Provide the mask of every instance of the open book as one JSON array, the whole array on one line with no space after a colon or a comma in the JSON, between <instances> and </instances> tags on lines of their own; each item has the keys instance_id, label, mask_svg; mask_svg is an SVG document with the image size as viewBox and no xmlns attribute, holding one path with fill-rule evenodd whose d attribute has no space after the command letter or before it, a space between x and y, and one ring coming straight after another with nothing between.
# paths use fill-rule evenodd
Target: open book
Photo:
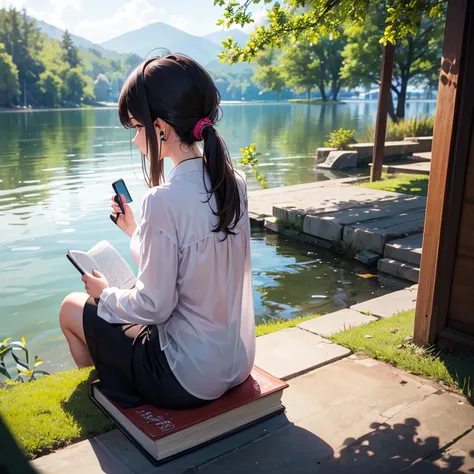
<instances>
[{"instance_id":1,"label":"open book","mask_svg":"<svg viewBox=\"0 0 474 474\"><path fill-rule=\"evenodd\" d=\"M116 287L122 289L131 289L135 284L136 279L133 270L115 248L107 241L104 240L99 242L86 252L75 250L69 250L66 255L71 262L81 274L87 273L92 274L92 270L95 269L103 274L111 287Z\"/></svg>"}]
</instances>

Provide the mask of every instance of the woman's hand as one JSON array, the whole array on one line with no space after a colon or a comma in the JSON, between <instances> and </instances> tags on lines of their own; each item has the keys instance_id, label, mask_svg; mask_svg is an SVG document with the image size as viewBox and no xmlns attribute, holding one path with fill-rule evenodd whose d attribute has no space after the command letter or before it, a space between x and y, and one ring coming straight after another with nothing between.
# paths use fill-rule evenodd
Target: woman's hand
<instances>
[{"instance_id":1,"label":"woman's hand","mask_svg":"<svg viewBox=\"0 0 474 474\"><path fill-rule=\"evenodd\" d=\"M115 200L115 194L112 198L112 202L111 206L113 211L111 214L111 218L121 230L131 237L135 230L137 226L135 218L131 209L126 202L124 195L120 195L123 205L125 212L125 214L122 213L120 207Z\"/></svg>"},{"instance_id":2,"label":"woman's hand","mask_svg":"<svg viewBox=\"0 0 474 474\"><path fill-rule=\"evenodd\" d=\"M92 275L86 273L82 276L82 280L85 284L85 290L91 297L95 298L99 298L104 288L109 287L109 284L103 274L94 269Z\"/></svg>"}]
</instances>

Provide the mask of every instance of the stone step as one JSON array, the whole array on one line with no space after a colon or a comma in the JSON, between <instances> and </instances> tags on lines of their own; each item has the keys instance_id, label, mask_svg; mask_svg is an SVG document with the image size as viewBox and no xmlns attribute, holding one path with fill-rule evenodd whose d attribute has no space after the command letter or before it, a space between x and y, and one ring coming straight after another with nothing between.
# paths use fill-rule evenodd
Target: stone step
<instances>
[{"instance_id":1,"label":"stone step","mask_svg":"<svg viewBox=\"0 0 474 474\"><path fill-rule=\"evenodd\" d=\"M396 217L408 211L415 210L423 210L426 206L426 199L422 197L402 195L396 198L378 202L374 202L367 206L358 206L318 216L312 215L307 215L304 220L303 231L308 234L331 241L341 241L342 239L344 226L351 225L383 218L392 217Z\"/></svg>"},{"instance_id":2,"label":"stone step","mask_svg":"<svg viewBox=\"0 0 474 474\"><path fill-rule=\"evenodd\" d=\"M424 151L426 148L417 141L400 140L402 141L385 141L384 154L385 158L388 159L395 157L400 157L407 156L420 151ZM356 143L348 146L349 149L359 153L358 162L360 164L370 163L372 159L374 143Z\"/></svg>"},{"instance_id":3,"label":"stone step","mask_svg":"<svg viewBox=\"0 0 474 474\"><path fill-rule=\"evenodd\" d=\"M293 327L268 334L257 338L257 346L255 364L273 375L284 380L288 380L301 374L323 366L350 355L351 351L344 347L334 344L329 340L299 328Z\"/></svg>"},{"instance_id":4,"label":"stone step","mask_svg":"<svg viewBox=\"0 0 474 474\"><path fill-rule=\"evenodd\" d=\"M395 260L413 265L419 267L421 262L422 245L423 237L423 233L419 233L400 239L388 242L385 246L383 256L387 259Z\"/></svg>"},{"instance_id":5,"label":"stone step","mask_svg":"<svg viewBox=\"0 0 474 474\"><path fill-rule=\"evenodd\" d=\"M370 206L386 201L392 201L400 198L400 194L391 192L383 191L342 183L338 179L332 186L316 187L309 189L296 192L285 192L285 188L281 189L279 195L272 194L273 216L280 220L303 223L303 220L306 215L320 215L357 207ZM253 206L249 199L249 208Z\"/></svg>"},{"instance_id":6,"label":"stone step","mask_svg":"<svg viewBox=\"0 0 474 474\"><path fill-rule=\"evenodd\" d=\"M371 250L382 255L386 242L422 232L424 227L425 214L425 210L416 209L403 212L396 216L358 224L345 226L343 232L343 241L345 246L355 252L359 252L363 250Z\"/></svg>"},{"instance_id":7,"label":"stone step","mask_svg":"<svg viewBox=\"0 0 474 474\"><path fill-rule=\"evenodd\" d=\"M339 332L378 320L374 317L365 315L356 311L349 309L344 309L339 311L327 314L298 324L299 328L309 331L322 337L329 337Z\"/></svg>"},{"instance_id":8,"label":"stone step","mask_svg":"<svg viewBox=\"0 0 474 474\"><path fill-rule=\"evenodd\" d=\"M351 306L350 309L373 316L381 318L385 318L390 317L401 312L412 310L416 307L417 290L413 288L408 288L406 289L390 293L380 297L361 303Z\"/></svg>"},{"instance_id":9,"label":"stone step","mask_svg":"<svg viewBox=\"0 0 474 474\"><path fill-rule=\"evenodd\" d=\"M429 175L430 171L431 161L416 161L412 159L407 158L403 160L395 163L384 164L382 168L384 172L391 174L401 173L414 174ZM369 163L369 167L373 166Z\"/></svg>"},{"instance_id":10,"label":"stone step","mask_svg":"<svg viewBox=\"0 0 474 474\"><path fill-rule=\"evenodd\" d=\"M419 161L431 161L432 154L431 151L427 151L429 152L423 152L413 153L412 155L413 159L415 159Z\"/></svg>"},{"instance_id":11,"label":"stone step","mask_svg":"<svg viewBox=\"0 0 474 474\"><path fill-rule=\"evenodd\" d=\"M386 273L393 276L407 280L411 282L418 283L419 278L420 268L417 266L391 259L384 258L377 261L377 270Z\"/></svg>"},{"instance_id":12,"label":"stone step","mask_svg":"<svg viewBox=\"0 0 474 474\"><path fill-rule=\"evenodd\" d=\"M427 152L431 151L433 138L432 136L427 136L423 137L405 137L404 139L405 141L418 142L419 146L419 148L418 152Z\"/></svg>"}]
</instances>

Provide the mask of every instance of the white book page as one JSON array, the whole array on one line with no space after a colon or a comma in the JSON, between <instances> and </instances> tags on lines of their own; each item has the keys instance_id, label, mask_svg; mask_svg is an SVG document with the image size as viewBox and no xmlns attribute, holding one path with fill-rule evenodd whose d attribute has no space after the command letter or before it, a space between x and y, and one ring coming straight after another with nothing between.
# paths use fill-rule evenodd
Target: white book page
<instances>
[{"instance_id":1,"label":"white book page","mask_svg":"<svg viewBox=\"0 0 474 474\"><path fill-rule=\"evenodd\" d=\"M101 241L89 250L87 254L96 264L96 269L104 275L111 287L117 287L123 289L129 289L134 286L136 279L132 269L125 260L109 242L105 241Z\"/></svg>"},{"instance_id":2,"label":"white book page","mask_svg":"<svg viewBox=\"0 0 474 474\"><path fill-rule=\"evenodd\" d=\"M85 252L74 250L70 250L68 253L83 271L91 274L95 264L94 260L90 257Z\"/></svg>"}]
</instances>

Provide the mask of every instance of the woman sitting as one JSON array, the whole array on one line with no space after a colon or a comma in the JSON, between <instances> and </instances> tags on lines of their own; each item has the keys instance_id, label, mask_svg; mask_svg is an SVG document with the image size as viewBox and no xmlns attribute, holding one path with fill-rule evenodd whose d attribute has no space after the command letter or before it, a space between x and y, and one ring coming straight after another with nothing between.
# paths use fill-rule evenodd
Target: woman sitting
<instances>
[{"instance_id":1,"label":"woman sitting","mask_svg":"<svg viewBox=\"0 0 474 474\"><path fill-rule=\"evenodd\" d=\"M77 367L96 366L102 391L110 398L125 408L147 403L168 408L192 408L217 398L247 378L253 366L255 353L255 333L250 252L250 229L245 181L234 171L226 145L214 126L218 118L220 96L209 74L191 58L177 54L169 54L143 62L128 78L122 89L119 101L119 118L124 127L137 130L133 142L142 153L142 166L149 189L143 199L138 225L129 206L124 202L125 214L119 214L119 206L112 200L113 219L121 230L131 237L131 253L138 267L136 286L129 291L111 287L101 273L83 275L86 293L72 293L65 298L60 309L60 323ZM175 166L165 181L163 172L164 156L172 158ZM202 151L197 145L203 140Z\"/></svg>"}]
</instances>

